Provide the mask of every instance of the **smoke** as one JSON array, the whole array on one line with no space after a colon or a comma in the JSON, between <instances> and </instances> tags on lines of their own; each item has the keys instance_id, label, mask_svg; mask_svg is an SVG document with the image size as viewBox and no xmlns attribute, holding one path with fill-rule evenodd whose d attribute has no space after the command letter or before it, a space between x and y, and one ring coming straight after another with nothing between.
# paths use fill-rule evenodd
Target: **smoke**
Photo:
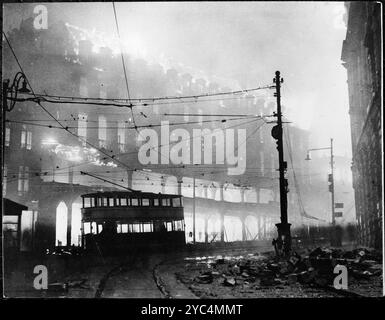
<instances>
[{"instance_id":1,"label":"smoke","mask_svg":"<svg viewBox=\"0 0 385 320\"><path fill-rule=\"evenodd\" d=\"M182 65L187 71L194 70L198 74L209 79L226 79L230 82L244 88L271 83L275 70L280 70L285 81L283 85L283 103L288 111L287 115L293 123L305 129L311 130L312 135L310 143L315 146L327 144L330 137L334 137L336 155L350 155L351 151L346 74L340 60L342 43L346 33L344 22L344 4L337 2L219 2L147 3L116 3L116 7L122 41L134 53L159 62L166 57L167 63L163 61L163 65ZM50 20L60 19L80 28L103 33L107 43L117 36L113 12L111 3L54 3L47 4ZM22 18L32 14L34 4L6 4L4 12L6 17L4 26L5 30L13 27Z\"/></svg>"}]
</instances>

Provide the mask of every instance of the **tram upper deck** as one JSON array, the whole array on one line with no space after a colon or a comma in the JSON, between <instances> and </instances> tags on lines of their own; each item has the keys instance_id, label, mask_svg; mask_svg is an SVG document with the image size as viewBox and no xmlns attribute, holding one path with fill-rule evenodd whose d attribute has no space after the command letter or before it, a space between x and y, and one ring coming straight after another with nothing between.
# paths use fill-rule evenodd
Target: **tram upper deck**
<instances>
[{"instance_id":1,"label":"tram upper deck","mask_svg":"<svg viewBox=\"0 0 385 320\"><path fill-rule=\"evenodd\" d=\"M145 221L153 219L183 219L183 203L182 196L178 195L161 194L138 192L130 192L118 191L116 192L101 192L82 195L83 206L82 207L83 220L117 219Z\"/></svg>"},{"instance_id":2,"label":"tram upper deck","mask_svg":"<svg viewBox=\"0 0 385 320\"><path fill-rule=\"evenodd\" d=\"M185 245L185 228L182 196L178 195L160 194L140 192L136 192L117 191L115 192L100 192L82 195L82 245L85 249L93 251L97 250L101 250L105 252L112 251L124 251L130 248L139 248L148 249L156 247L160 249L171 248Z\"/></svg>"}]
</instances>

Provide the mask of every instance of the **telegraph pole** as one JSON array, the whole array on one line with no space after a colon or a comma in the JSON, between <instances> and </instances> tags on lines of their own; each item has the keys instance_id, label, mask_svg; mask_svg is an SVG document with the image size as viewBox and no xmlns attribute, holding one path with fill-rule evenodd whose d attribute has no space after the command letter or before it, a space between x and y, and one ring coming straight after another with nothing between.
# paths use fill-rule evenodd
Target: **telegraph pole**
<instances>
[{"instance_id":1,"label":"telegraph pole","mask_svg":"<svg viewBox=\"0 0 385 320\"><path fill-rule=\"evenodd\" d=\"M288 255L291 250L291 239L290 228L291 224L288 223L287 205L288 180L284 177L287 169L287 162L284 160L283 143L282 114L281 109L281 93L280 91L283 80L280 76L280 72L276 70L274 81L276 90L275 95L277 99L277 111L276 115L277 119L277 125L272 128L272 135L277 141L277 147L279 159L279 176L280 198L280 218L281 222L276 224L277 229L278 233L278 238L276 241L278 252L284 255Z\"/></svg>"}]
</instances>

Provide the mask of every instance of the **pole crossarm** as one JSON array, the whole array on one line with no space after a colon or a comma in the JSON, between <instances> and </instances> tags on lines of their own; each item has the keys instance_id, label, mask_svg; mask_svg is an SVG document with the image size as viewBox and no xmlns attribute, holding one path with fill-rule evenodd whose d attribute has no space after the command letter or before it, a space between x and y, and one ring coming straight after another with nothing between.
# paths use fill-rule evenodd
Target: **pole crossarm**
<instances>
[{"instance_id":1,"label":"pole crossarm","mask_svg":"<svg viewBox=\"0 0 385 320\"><path fill-rule=\"evenodd\" d=\"M332 148L330 147L325 147L323 148L318 148L308 149L307 152L311 151L324 150L328 150Z\"/></svg>"}]
</instances>

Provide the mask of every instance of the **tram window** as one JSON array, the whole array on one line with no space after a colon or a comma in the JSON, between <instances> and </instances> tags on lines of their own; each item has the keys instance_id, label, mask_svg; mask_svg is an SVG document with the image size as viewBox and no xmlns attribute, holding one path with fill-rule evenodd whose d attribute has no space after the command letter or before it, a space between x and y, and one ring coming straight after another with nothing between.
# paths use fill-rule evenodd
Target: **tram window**
<instances>
[{"instance_id":1,"label":"tram window","mask_svg":"<svg viewBox=\"0 0 385 320\"><path fill-rule=\"evenodd\" d=\"M174 230L177 231L183 231L183 228L182 221L178 220L179 221L174 221Z\"/></svg>"},{"instance_id":2,"label":"tram window","mask_svg":"<svg viewBox=\"0 0 385 320\"><path fill-rule=\"evenodd\" d=\"M173 231L172 224L172 222L165 222L165 226L167 231Z\"/></svg>"},{"instance_id":3,"label":"tram window","mask_svg":"<svg viewBox=\"0 0 385 320\"><path fill-rule=\"evenodd\" d=\"M152 224L150 223L145 223L141 226L143 226L143 232L152 232Z\"/></svg>"},{"instance_id":4,"label":"tram window","mask_svg":"<svg viewBox=\"0 0 385 320\"><path fill-rule=\"evenodd\" d=\"M120 205L123 206L127 206L127 199L125 198L120 198Z\"/></svg>"},{"instance_id":5,"label":"tram window","mask_svg":"<svg viewBox=\"0 0 385 320\"><path fill-rule=\"evenodd\" d=\"M131 201L131 205L134 206L138 206L139 204L139 202L137 198L132 198Z\"/></svg>"},{"instance_id":6,"label":"tram window","mask_svg":"<svg viewBox=\"0 0 385 320\"><path fill-rule=\"evenodd\" d=\"M128 224L122 224L121 227L121 232L124 233L128 233Z\"/></svg>"},{"instance_id":7,"label":"tram window","mask_svg":"<svg viewBox=\"0 0 385 320\"><path fill-rule=\"evenodd\" d=\"M108 206L108 198L104 197L101 199L103 199L102 202L103 207L104 206Z\"/></svg>"},{"instance_id":8,"label":"tram window","mask_svg":"<svg viewBox=\"0 0 385 320\"><path fill-rule=\"evenodd\" d=\"M96 203L95 198L91 198L91 207L95 207L96 206L95 201Z\"/></svg>"},{"instance_id":9,"label":"tram window","mask_svg":"<svg viewBox=\"0 0 385 320\"><path fill-rule=\"evenodd\" d=\"M115 206L114 205L114 198L108 198L108 205L111 207Z\"/></svg>"},{"instance_id":10,"label":"tram window","mask_svg":"<svg viewBox=\"0 0 385 320\"><path fill-rule=\"evenodd\" d=\"M91 231L90 226L91 226L90 222L86 222L82 225L84 225L84 234L89 234Z\"/></svg>"},{"instance_id":11,"label":"tram window","mask_svg":"<svg viewBox=\"0 0 385 320\"><path fill-rule=\"evenodd\" d=\"M142 201L142 206L149 206L150 204L150 200L146 198L143 198Z\"/></svg>"},{"instance_id":12,"label":"tram window","mask_svg":"<svg viewBox=\"0 0 385 320\"><path fill-rule=\"evenodd\" d=\"M91 206L90 199L91 198L84 198L84 208L87 208Z\"/></svg>"},{"instance_id":13,"label":"tram window","mask_svg":"<svg viewBox=\"0 0 385 320\"><path fill-rule=\"evenodd\" d=\"M122 233L122 224L118 223L117 226L117 233Z\"/></svg>"},{"instance_id":14,"label":"tram window","mask_svg":"<svg viewBox=\"0 0 385 320\"><path fill-rule=\"evenodd\" d=\"M141 232L141 225L137 223L138 224L132 224L131 227L132 232L137 233Z\"/></svg>"},{"instance_id":15,"label":"tram window","mask_svg":"<svg viewBox=\"0 0 385 320\"><path fill-rule=\"evenodd\" d=\"M163 198L162 201L162 206L170 206L170 199L168 198Z\"/></svg>"},{"instance_id":16,"label":"tram window","mask_svg":"<svg viewBox=\"0 0 385 320\"><path fill-rule=\"evenodd\" d=\"M98 205L99 207L103 206L107 206L108 205L107 202L107 198L103 197L99 197L101 198L98 198Z\"/></svg>"},{"instance_id":17,"label":"tram window","mask_svg":"<svg viewBox=\"0 0 385 320\"><path fill-rule=\"evenodd\" d=\"M103 225L102 224L98 224L98 234L100 234L101 233L103 229Z\"/></svg>"},{"instance_id":18,"label":"tram window","mask_svg":"<svg viewBox=\"0 0 385 320\"><path fill-rule=\"evenodd\" d=\"M153 201L153 205L155 206L159 206L159 199L158 198L154 198Z\"/></svg>"},{"instance_id":19,"label":"tram window","mask_svg":"<svg viewBox=\"0 0 385 320\"><path fill-rule=\"evenodd\" d=\"M174 198L173 200L172 198L172 203L173 207L180 207L181 205L181 198Z\"/></svg>"},{"instance_id":20,"label":"tram window","mask_svg":"<svg viewBox=\"0 0 385 320\"><path fill-rule=\"evenodd\" d=\"M91 231L93 234L97 234L97 227L96 222L92 222L91 227Z\"/></svg>"}]
</instances>

